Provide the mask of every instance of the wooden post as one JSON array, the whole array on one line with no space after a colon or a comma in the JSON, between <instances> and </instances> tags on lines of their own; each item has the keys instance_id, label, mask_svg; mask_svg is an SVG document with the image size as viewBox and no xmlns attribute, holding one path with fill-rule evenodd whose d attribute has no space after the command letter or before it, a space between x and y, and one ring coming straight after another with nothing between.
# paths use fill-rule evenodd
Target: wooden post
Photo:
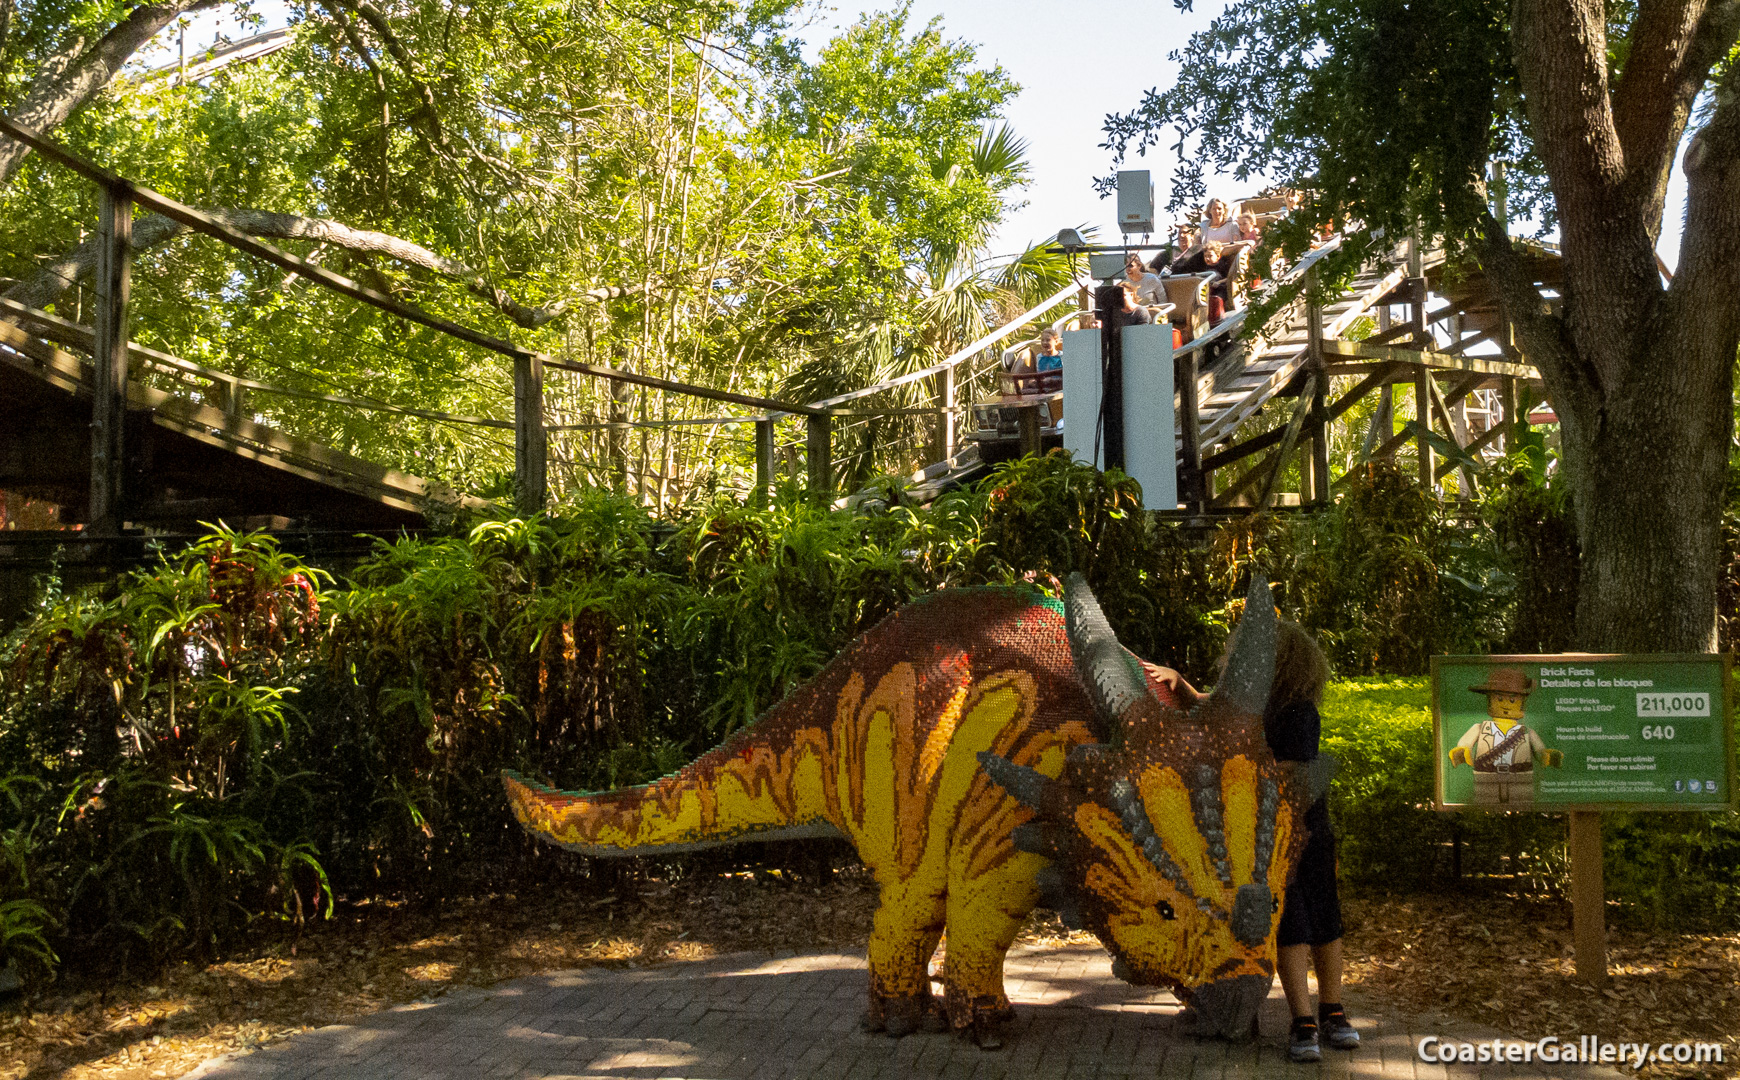
<instances>
[{"instance_id":1,"label":"wooden post","mask_svg":"<svg viewBox=\"0 0 1740 1080\"><path fill-rule=\"evenodd\" d=\"M1042 452L1040 429L1039 403L1020 404L1016 409L1020 451L1023 456L1039 456Z\"/></svg>"},{"instance_id":2,"label":"wooden post","mask_svg":"<svg viewBox=\"0 0 1740 1080\"><path fill-rule=\"evenodd\" d=\"M606 454L614 474L617 490L626 495L628 488L628 410L632 392L630 384L620 379L612 379L608 381L610 395L609 406L609 426L606 431Z\"/></svg>"},{"instance_id":3,"label":"wooden post","mask_svg":"<svg viewBox=\"0 0 1740 1080\"><path fill-rule=\"evenodd\" d=\"M1310 500L1320 505L1328 505L1331 498L1331 489L1329 467L1329 420L1326 400L1327 376L1321 373L1313 381L1311 390L1310 421L1312 429Z\"/></svg>"},{"instance_id":4,"label":"wooden post","mask_svg":"<svg viewBox=\"0 0 1740 1080\"><path fill-rule=\"evenodd\" d=\"M1328 455L1328 414L1325 398L1328 380L1323 350L1325 332L1317 272L1314 266L1307 273L1305 285L1308 344L1308 364L1315 376L1310 382L1310 444L1308 457L1302 463L1301 502L1329 503L1330 485Z\"/></svg>"},{"instance_id":5,"label":"wooden post","mask_svg":"<svg viewBox=\"0 0 1740 1080\"><path fill-rule=\"evenodd\" d=\"M95 289L94 366L89 525L94 534L118 535L123 523L124 435L128 365L127 357L133 203L130 186L121 183L105 185L101 193Z\"/></svg>"},{"instance_id":6,"label":"wooden post","mask_svg":"<svg viewBox=\"0 0 1740 1080\"><path fill-rule=\"evenodd\" d=\"M807 416L807 438L806 442L809 494L812 501L824 505L832 501L831 426L831 418L826 414Z\"/></svg>"},{"instance_id":7,"label":"wooden post","mask_svg":"<svg viewBox=\"0 0 1740 1080\"><path fill-rule=\"evenodd\" d=\"M1605 951L1603 853L1600 811L1570 811L1569 816L1575 970L1578 978L1597 985L1605 984L1607 977Z\"/></svg>"},{"instance_id":8,"label":"wooden post","mask_svg":"<svg viewBox=\"0 0 1740 1080\"><path fill-rule=\"evenodd\" d=\"M1517 421L1518 398L1516 380L1514 376L1502 376L1500 383L1500 404L1504 433L1501 437L1500 449L1504 453L1510 453L1513 448L1513 438L1518 430Z\"/></svg>"},{"instance_id":9,"label":"wooden post","mask_svg":"<svg viewBox=\"0 0 1740 1080\"><path fill-rule=\"evenodd\" d=\"M1392 384L1386 383L1380 390L1380 399L1378 408L1383 439L1378 445L1382 445L1394 436L1394 389ZM1393 460L1394 450L1388 456Z\"/></svg>"},{"instance_id":10,"label":"wooden post","mask_svg":"<svg viewBox=\"0 0 1740 1080\"><path fill-rule=\"evenodd\" d=\"M1209 499L1210 481L1203 473L1200 439L1200 410L1197 365L1198 351L1193 350L1177 357L1175 375L1180 396L1180 435L1179 490L1186 508L1201 513Z\"/></svg>"},{"instance_id":11,"label":"wooden post","mask_svg":"<svg viewBox=\"0 0 1740 1080\"><path fill-rule=\"evenodd\" d=\"M547 435L543 415L543 367L541 355L521 352L514 357L514 369L516 508L521 515L529 516L544 510L547 498Z\"/></svg>"},{"instance_id":12,"label":"wooden post","mask_svg":"<svg viewBox=\"0 0 1740 1080\"><path fill-rule=\"evenodd\" d=\"M758 503L765 502L770 495L773 485L773 472L774 442L773 421L770 417L755 421L755 448L756 478L753 499Z\"/></svg>"},{"instance_id":13,"label":"wooden post","mask_svg":"<svg viewBox=\"0 0 1740 1080\"><path fill-rule=\"evenodd\" d=\"M935 438L938 461L945 461L953 457L955 450L954 408L955 404L955 369L951 367L939 372L936 378L936 404L940 411L936 423Z\"/></svg>"},{"instance_id":14,"label":"wooden post","mask_svg":"<svg viewBox=\"0 0 1740 1080\"><path fill-rule=\"evenodd\" d=\"M1415 396L1417 432L1418 473L1421 484L1429 494L1435 492L1435 464L1433 451L1426 437L1431 429L1431 403L1430 384L1432 377L1430 369L1420 365L1415 372Z\"/></svg>"}]
</instances>

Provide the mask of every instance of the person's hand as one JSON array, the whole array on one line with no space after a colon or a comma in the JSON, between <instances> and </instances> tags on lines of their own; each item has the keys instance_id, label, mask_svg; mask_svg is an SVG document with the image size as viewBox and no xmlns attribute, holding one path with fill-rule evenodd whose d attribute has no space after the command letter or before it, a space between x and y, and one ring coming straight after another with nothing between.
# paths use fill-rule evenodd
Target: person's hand
<instances>
[{"instance_id":1,"label":"person's hand","mask_svg":"<svg viewBox=\"0 0 1740 1080\"><path fill-rule=\"evenodd\" d=\"M1455 746L1449 752L1449 761L1452 766L1463 765L1472 765L1470 753L1467 747Z\"/></svg>"},{"instance_id":2,"label":"person's hand","mask_svg":"<svg viewBox=\"0 0 1740 1080\"><path fill-rule=\"evenodd\" d=\"M1192 704L1202 696L1176 669L1157 665L1145 665L1150 676L1159 684L1166 687L1184 704Z\"/></svg>"},{"instance_id":3,"label":"person's hand","mask_svg":"<svg viewBox=\"0 0 1740 1080\"><path fill-rule=\"evenodd\" d=\"M1561 767L1563 759L1563 752L1558 750L1549 748L1543 751L1543 764L1548 767Z\"/></svg>"}]
</instances>

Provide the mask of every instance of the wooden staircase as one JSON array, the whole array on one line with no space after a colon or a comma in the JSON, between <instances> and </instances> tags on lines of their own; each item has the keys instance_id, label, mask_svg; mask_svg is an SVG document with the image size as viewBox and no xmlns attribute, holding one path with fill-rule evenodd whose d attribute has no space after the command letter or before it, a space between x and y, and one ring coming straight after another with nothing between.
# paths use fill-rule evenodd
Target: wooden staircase
<instances>
[{"instance_id":1,"label":"wooden staircase","mask_svg":"<svg viewBox=\"0 0 1740 1080\"><path fill-rule=\"evenodd\" d=\"M1271 324L1266 334L1250 336L1234 335L1212 363L1203 364L1198 379L1198 412L1199 444L1204 454L1232 441L1241 427L1276 396L1289 387L1304 369L1309 357L1310 331L1306 304L1298 300ZM1322 308L1324 338L1337 338L1358 319L1372 311L1380 300L1407 278L1405 266L1383 265L1361 272L1334 302Z\"/></svg>"}]
</instances>

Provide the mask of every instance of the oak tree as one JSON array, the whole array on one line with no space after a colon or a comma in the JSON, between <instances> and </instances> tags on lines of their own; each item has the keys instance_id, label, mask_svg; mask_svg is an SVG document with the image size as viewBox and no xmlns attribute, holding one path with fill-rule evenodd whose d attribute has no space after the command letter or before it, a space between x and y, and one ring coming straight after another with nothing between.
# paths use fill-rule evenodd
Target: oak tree
<instances>
[{"instance_id":1,"label":"oak tree","mask_svg":"<svg viewBox=\"0 0 1740 1080\"><path fill-rule=\"evenodd\" d=\"M1734 373L1740 320L1740 0L1240 0L1176 54L1183 66L1177 84L1106 122L1113 150L1170 141L1181 159L1175 202L1201 198L1203 170L1269 174L1314 191L1314 201L1293 235L1330 220L1362 222L1366 238L1404 236L1418 223L1484 272L1525 356L1538 367L1562 426L1562 465L1572 488L1581 558L1577 637L1586 649L1700 652L1714 647L1720 522L1731 448ZM1559 228L1565 284L1552 305L1522 267L1508 224L1492 214L1486 182L1493 162L1507 163L1513 213ZM1665 285L1655 256L1671 166L1690 124L1683 162L1689 193L1679 266Z\"/></svg>"}]
</instances>

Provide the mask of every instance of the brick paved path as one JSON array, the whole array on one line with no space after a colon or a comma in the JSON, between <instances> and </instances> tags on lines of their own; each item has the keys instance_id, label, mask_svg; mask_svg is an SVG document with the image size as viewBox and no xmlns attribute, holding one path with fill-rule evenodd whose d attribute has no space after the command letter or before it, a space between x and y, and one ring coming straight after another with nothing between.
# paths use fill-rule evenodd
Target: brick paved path
<instances>
[{"instance_id":1,"label":"brick paved path","mask_svg":"<svg viewBox=\"0 0 1740 1080\"><path fill-rule=\"evenodd\" d=\"M1458 1080L1476 1075L1472 1067L1417 1064L1414 1048L1423 1033L1474 1041L1497 1032L1437 1021L1376 1015L1354 994L1347 1003L1366 1044L1353 1054L1325 1050L1322 1067L1295 1066L1285 1060L1286 1009L1277 984L1263 1010L1260 1040L1238 1045L1192 1039L1176 1032L1177 1004L1169 994L1132 988L1111 977L1107 953L1089 945L1011 952L1007 968L1009 993L1019 1008L1000 1051L986 1052L950 1034L917 1034L898 1040L858 1031L867 975L862 956L735 954L700 963L673 963L635 970L590 969L514 980L486 990L455 992L434 1003L405 1006L346 1025L317 1029L245 1056L214 1059L188 1075L188 1080L390 1080L394 1078L688 1078L692 1080L866 1080L917 1077L941 1080L1074 1080L1150 1077L1237 1080L1260 1077L1367 1076L1396 1080ZM1587 1066L1482 1066L1481 1075L1553 1076L1576 1080L1615 1080L1616 1073Z\"/></svg>"}]
</instances>

